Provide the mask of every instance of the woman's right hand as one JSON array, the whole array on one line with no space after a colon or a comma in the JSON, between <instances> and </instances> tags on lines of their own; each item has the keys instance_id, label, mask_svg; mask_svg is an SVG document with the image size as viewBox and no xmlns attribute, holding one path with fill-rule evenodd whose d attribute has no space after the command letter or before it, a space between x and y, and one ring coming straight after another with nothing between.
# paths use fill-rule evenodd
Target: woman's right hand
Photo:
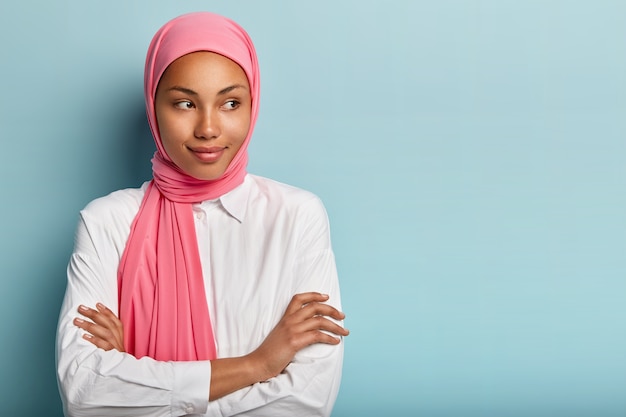
<instances>
[{"instance_id":1,"label":"woman's right hand","mask_svg":"<svg viewBox=\"0 0 626 417\"><path fill-rule=\"evenodd\" d=\"M100 303L96 303L96 310L82 305L78 306L78 312L91 320L84 320L80 318L74 318L74 324L88 333L83 334L83 338L98 347L106 351L114 349L124 353L124 334L123 325L120 319L107 307Z\"/></svg>"},{"instance_id":2,"label":"woman's right hand","mask_svg":"<svg viewBox=\"0 0 626 417\"><path fill-rule=\"evenodd\" d=\"M294 295L282 318L259 347L248 356L258 368L261 373L260 380L267 380L281 373L291 361L298 351L312 344L321 343L335 345L340 343L340 338L334 336L347 336L350 332L330 319L339 321L345 318L345 314L325 303L329 299L328 295L312 292Z\"/></svg>"}]
</instances>

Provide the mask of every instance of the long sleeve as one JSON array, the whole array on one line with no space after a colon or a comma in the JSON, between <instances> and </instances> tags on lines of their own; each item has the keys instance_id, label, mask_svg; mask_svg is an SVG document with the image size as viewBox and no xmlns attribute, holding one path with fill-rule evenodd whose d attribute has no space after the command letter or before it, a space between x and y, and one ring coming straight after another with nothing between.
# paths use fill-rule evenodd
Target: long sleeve
<instances>
[{"instance_id":1,"label":"long sleeve","mask_svg":"<svg viewBox=\"0 0 626 417\"><path fill-rule=\"evenodd\" d=\"M310 346L297 353L294 359L282 374L270 380L236 392L219 400L210 403L207 415L216 416L265 416L269 417L288 416L329 416L336 398L341 378L343 354L343 341L338 345L330 345L318 344ZM316 285L323 280L309 281L308 286L301 291L318 291L328 293L335 306L339 307L339 291L332 278L334 266L331 254L319 255L317 264L309 269L313 274L320 272L320 276L326 273L326 285Z\"/></svg>"},{"instance_id":2,"label":"long sleeve","mask_svg":"<svg viewBox=\"0 0 626 417\"><path fill-rule=\"evenodd\" d=\"M77 229L75 248L68 267L68 282L59 322L57 341L57 366L58 378L66 416L177 416L194 413L201 414L206 411L210 377L210 362L158 362L148 358L137 359L130 355L113 350L106 352L81 338L83 332L72 324L78 304L93 306L100 301L116 311L117 307L117 291L115 276L115 262L112 268L102 263L108 256L107 251L99 253L90 233L98 231L88 229L82 216Z\"/></svg>"},{"instance_id":3,"label":"long sleeve","mask_svg":"<svg viewBox=\"0 0 626 417\"><path fill-rule=\"evenodd\" d=\"M207 415L214 416L253 416L257 417L304 416L330 416L339 388L341 378L343 357L343 341L338 345L315 344L298 352L284 372L271 380L240 390L221 399L210 403ZM301 206L297 213L297 222L292 225L292 232L298 236L296 243L296 261L293 266L294 285L290 295L311 291L326 293L330 296L329 304L341 309L339 288L334 256L331 247L328 220L325 210L319 199L313 198Z\"/></svg>"},{"instance_id":4,"label":"long sleeve","mask_svg":"<svg viewBox=\"0 0 626 417\"><path fill-rule=\"evenodd\" d=\"M82 331L72 324L80 304L92 307L99 301L117 312L117 270L133 218L140 206L142 190L121 190L91 203L82 211L76 234L75 248L69 263L67 288L60 315L57 337L57 371L66 416L177 416L190 414L221 417L232 416L329 416L339 388L343 356L343 341L338 345L315 344L299 351L283 373L274 378L237 391L218 400L209 402L211 361L183 362L159 362L149 358L136 359L129 354L99 349L82 338ZM260 177L248 176L242 186L218 200L199 203L193 209L206 293L215 336L218 358L236 357L248 354L258 347L279 321L294 294L315 291L330 294L329 304L341 308L338 281L326 212L320 200L310 193Z\"/></svg>"}]
</instances>

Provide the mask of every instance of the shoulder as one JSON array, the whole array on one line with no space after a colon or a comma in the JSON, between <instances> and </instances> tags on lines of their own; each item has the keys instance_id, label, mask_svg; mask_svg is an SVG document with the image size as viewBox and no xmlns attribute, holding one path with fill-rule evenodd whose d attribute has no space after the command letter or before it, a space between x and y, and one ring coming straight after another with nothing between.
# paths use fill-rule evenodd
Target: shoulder
<instances>
[{"instance_id":1,"label":"shoulder","mask_svg":"<svg viewBox=\"0 0 626 417\"><path fill-rule=\"evenodd\" d=\"M262 201L277 209L303 211L325 212L324 206L320 198L312 192L268 178L249 174L248 176L252 184L251 196L253 201Z\"/></svg>"},{"instance_id":2,"label":"shoulder","mask_svg":"<svg viewBox=\"0 0 626 417\"><path fill-rule=\"evenodd\" d=\"M146 182L139 188L131 188L115 191L105 196L96 199L90 202L80 213L82 218L87 222L95 222L107 225L112 225L117 224L129 226L137 213L141 204L148 183Z\"/></svg>"},{"instance_id":3,"label":"shoulder","mask_svg":"<svg viewBox=\"0 0 626 417\"><path fill-rule=\"evenodd\" d=\"M312 192L263 177L251 176L250 180L254 181L248 212L256 214L249 217L259 217L259 213L265 212L265 220L294 238L297 243L298 250L310 253L317 253L331 249L330 232L330 224L326 210L320 198Z\"/></svg>"},{"instance_id":4,"label":"shoulder","mask_svg":"<svg viewBox=\"0 0 626 417\"><path fill-rule=\"evenodd\" d=\"M255 213L250 217L263 218L275 224L281 224L293 233L301 235L329 235L329 219L324 205L319 197L312 192L296 187L263 177L249 175L252 182L248 209L248 213Z\"/></svg>"},{"instance_id":5,"label":"shoulder","mask_svg":"<svg viewBox=\"0 0 626 417\"><path fill-rule=\"evenodd\" d=\"M84 256L91 256L110 261L113 265L118 262L125 245L133 221L140 207L147 186L145 182L141 188L127 189L116 191L106 196L98 198L90 202L80 213L75 236L75 253L80 253Z\"/></svg>"}]
</instances>

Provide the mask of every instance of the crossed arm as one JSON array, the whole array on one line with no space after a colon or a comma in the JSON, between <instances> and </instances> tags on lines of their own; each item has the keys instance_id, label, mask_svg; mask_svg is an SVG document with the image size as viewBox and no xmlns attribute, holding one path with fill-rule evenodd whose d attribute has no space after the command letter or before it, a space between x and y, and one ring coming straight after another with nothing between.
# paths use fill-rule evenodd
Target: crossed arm
<instances>
[{"instance_id":1,"label":"crossed arm","mask_svg":"<svg viewBox=\"0 0 626 417\"><path fill-rule=\"evenodd\" d=\"M333 345L340 343L338 336L347 336L350 332L329 319L343 320L345 316L342 312L324 302L328 300L328 295L311 292L294 295L282 318L257 349L244 356L218 359L211 361L212 370L211 375L210 390L208 397L210 402L247 386L273 378L282 372L301 349L316 343L322 343ZM122 323L112 311L99 302L94 309L81 305L77 311L89 320L78 318L74 319L74 324L86 332L82 337L105 351L114 349L124 353Z\"/></svg>"},{"instance_id":2,"label":"crossed arm","mask_svg":"<svg viewBox=\"0 0 626 417\"><path fill-rule=\"evenodd\" d=\"M298 216L298 226L289 228L289 236L306 236L295 246L299 253L289 253L288 259L296 260L292 266L261 270L274 286L244 287L245 279L222 281L214 317L221 317L216 331L219 335L219 360L191 362L161 362L147 357L138 359L122 351L123 329L113 312L117 311L117 265L134 210L109 212L110 207L90 207L81 213L74 251L68 266L68 284L60 316L57 337L57 373L66 416L132 415L171 416L190 414L229 416L329 415L339 387L343 349L340 339L349 333L338 323L344 316L340 311L339 292L333 254L329 247L327 226L322 206L312 201ZM247 263L238 264L224 245L215 250L215 274L224 276L224 266L239 265L239 270L231 271L233 278L246 277ZM283 245L277 245L275 255L287 260ZM79 312L80 321L74 321L80 304L90 307ZM254 233L256 223L250 222L244 225ZM239 292L225 290L224 285L235 286ZM242 293L246 295L244 304L236 305ZM310 291L320 291L330 294L328 298ZM228 239L235 239L240 233L228 233ZM108 312L98 301L112 309ZM218 220L228 223L229 217Z\"/></svg>"}]
</instances>

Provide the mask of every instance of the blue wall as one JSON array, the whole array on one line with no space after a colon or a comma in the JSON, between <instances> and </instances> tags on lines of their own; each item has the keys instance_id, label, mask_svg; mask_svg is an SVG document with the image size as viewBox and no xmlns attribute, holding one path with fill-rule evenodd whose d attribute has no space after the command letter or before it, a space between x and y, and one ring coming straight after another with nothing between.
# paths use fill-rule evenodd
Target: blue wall
<instances>
[{"instance_id":1,"label":"blue wall","mask_svg":"<svg viewBox=\"0 0 626 417\"><path fill-rule=\"evenodd\" d=\"M1 77L0 136L3 145L0 272L0 388L2 415L61 415L54 373L54 333L78 211L91 199L122 187L136 186L151 175L149 160L153 147L145 121L142 97L143 58L152 33L166 20L185 11L204 9L227 14L248 29L257 46L262 69L262 110L251 148L250 171L309 189L323 197L330 215L350 336L347 340L344 379L334 416L626 416L626 23L625 1L490 0L294 2L278 1L201 1L171 2L112 0L23 1L0 4Z\"/></svg>"}]
</instances>

